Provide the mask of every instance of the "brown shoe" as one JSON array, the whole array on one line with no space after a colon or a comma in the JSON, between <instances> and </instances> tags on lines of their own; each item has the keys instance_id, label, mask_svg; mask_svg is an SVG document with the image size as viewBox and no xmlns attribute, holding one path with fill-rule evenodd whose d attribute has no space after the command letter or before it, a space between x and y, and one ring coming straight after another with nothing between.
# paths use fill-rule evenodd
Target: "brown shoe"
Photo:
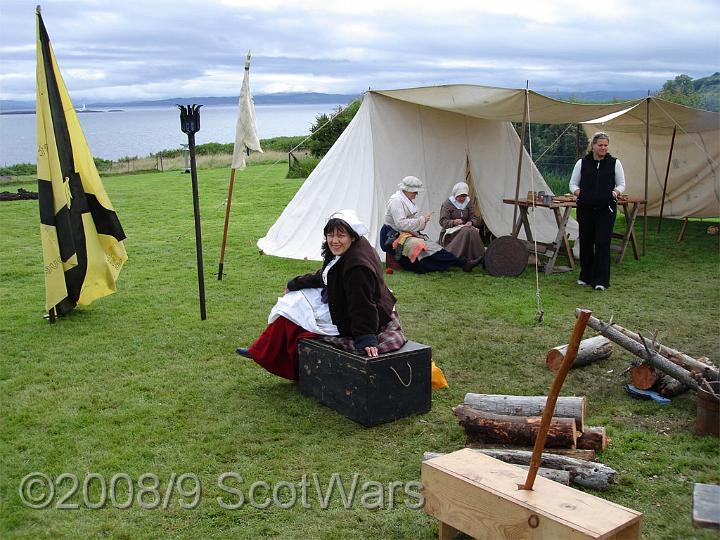
<instances>
[{"instance_id":1,"label":"brown shoe","mask_svg":"<svg viewBox=\"0 0 720 540\"><path fill-rule=\"evenodd\" d=\"M479 258L471 259L467 260L465 264L462 267L463 271L467 272L471 272L476 266L480 265L483 261L483 257L477 257Z\"/></svg>"}]
</instances>

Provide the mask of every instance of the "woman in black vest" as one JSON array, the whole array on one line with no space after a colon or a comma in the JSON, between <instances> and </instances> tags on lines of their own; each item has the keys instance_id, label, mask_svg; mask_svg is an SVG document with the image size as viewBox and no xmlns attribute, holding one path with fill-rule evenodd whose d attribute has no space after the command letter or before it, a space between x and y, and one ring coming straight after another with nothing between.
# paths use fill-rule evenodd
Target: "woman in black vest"
<instances>
[{"instance_id":1,"label":"woman in black vest","mask_svg":"<svg viewBox=\"0 0 720 540\"><path fill-rule=\"evenodd\" d=\"M579 285L590 285L596 290L604 290L610 286L610 247L612 233L617 211L617 198L625 190L625 180L623 167L619 160L608 153L609 137L605 132L597 132L592 137L588 154L577 162L572 173L569 189L577 198L577 211L576 215L579 226L580 268Z\"/></svg>"}]
</instances>

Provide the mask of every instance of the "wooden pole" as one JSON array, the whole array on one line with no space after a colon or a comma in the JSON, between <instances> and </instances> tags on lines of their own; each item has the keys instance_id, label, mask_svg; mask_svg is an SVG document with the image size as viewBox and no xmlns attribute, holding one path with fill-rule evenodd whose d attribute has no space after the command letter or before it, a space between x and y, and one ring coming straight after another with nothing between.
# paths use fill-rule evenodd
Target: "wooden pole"
<instances>
[{"instance_id":1,"label":"wooden pole","mask_svg":"<svg viewBox=\"0 0 720 540\"><path fill-rule=\"evenodd\" d=\"M650 120L650 107L651 99L648 95L646 99L646 132L645 157L644 200L645 200L643 213L644 217L643 230L642 255L644 256L646 253L647 233L648 223L647 209L648 191L649 163L649 142L650 132L649 128Z\"/></svg>"},{"instance_id":2,"label":"wooden pole","mask_svg":"<svg viewBox=\"0 0 720 540\"><path fill-rule=\"evenodd\" d=\"M669 171L673 152L677 126L674 126L672 134L671 142L665 176L662 196L660 213L659 218L657 230L658 234L660 232L664 209L665 198L666 194L669 175Z\"/></svg>"},{"instance_id":3,"label":"wooden pole","mask_svg":"<svg viewBox=\"0 0 720 540\"><path fill-rule=\"evenodd\" d=\"M588 320L593 312L589 310L580 310L573 331L566 355L551 387L543 414L540 428L538 432L533 451L528 475L524 484L518 485L518 489L531 491L533 486L542 457L542 453L550 424L560 390L576 356Z\"/></svg>"},{"instance_id":4,"label":"wooden pole","mask_svg":"<svg viewBox=\"0 0 720 540\"><path fill-rule=\"evenodd\" d=\"M519 195L522 166L522 161L524 150L524 144L526 128L528 108L529 94L528 90L526 87L525 95L522 127L520 137L520 144L518 160L516 184L515 197L515 202L513 212L513 216L512 227L514 228L517 218ZM518 233L512 235L515 236L520 233L518 228Z\"/></svg>"},{"instance_id":5,"label":"wooden pole","mask_svg":"<svg viewBox=\"0 0 720 540\"><path fill-rule=\"evenodd\" d=\"M224 225L219 264L217 276L218 276L218 280L222 280L223 273L224 259L229 221L230 212L231 208L233 191L236 169L232 167L230 177L227 201Z\"/></svg>"}]
</instances>

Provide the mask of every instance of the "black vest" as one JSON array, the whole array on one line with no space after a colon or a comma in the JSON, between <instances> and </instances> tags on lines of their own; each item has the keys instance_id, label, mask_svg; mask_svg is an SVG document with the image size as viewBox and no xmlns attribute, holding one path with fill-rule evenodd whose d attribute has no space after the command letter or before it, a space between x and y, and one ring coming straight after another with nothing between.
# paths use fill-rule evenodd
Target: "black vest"
<instances>
[{"instance_id":1,"label":"black vest","mask_svg":"<svg viewBox=\"0 0 720 540\"><path fill-rule=\"evenodd\" d=\"M580 206L605 206L614 204L612 192L616 186L615 181L615 170L616 158L612 157L608 152L603 160L598 161L593 158L592 151L581 160L581 170L579 187L581 191L577 203Z\"/></svg>"}]
</instances>

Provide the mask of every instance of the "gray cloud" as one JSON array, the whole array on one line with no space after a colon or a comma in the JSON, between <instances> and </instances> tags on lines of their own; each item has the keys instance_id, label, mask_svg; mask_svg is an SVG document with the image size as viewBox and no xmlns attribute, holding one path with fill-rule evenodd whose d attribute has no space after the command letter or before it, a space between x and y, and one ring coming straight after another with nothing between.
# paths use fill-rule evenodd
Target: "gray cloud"
<instances>
[{"instance_id":1,"label":"gray cloud","mask_svg":"<svg viewBox=\"0 0 720 540\"><path fill-rule=\"evenodd\" d=\"M43 17L71 97L84 100L206 95L235 95L239 91L245 52L253 50L253 92L258 93L279 91L360 92L370 87L378 89L437 84L468 83L522 88L529 79L531 88L566 91L656 89L666 80L682 73L699 78L717 71L720 46L714 21L720 19L720 4L714 0L664 0L628 2L607 0L602 4L549 0L540 7L529 0L483 1L449 0L438 5L415 0L367 0L361 4L315 0L279 1L220 0L208 1L127 0L119 4L95 0L47 0L43 5ZM19 0L5 0L0 8L0 99L33 99L35 91L35 21L33 4Z\"/></svg>"}]
</instances>

